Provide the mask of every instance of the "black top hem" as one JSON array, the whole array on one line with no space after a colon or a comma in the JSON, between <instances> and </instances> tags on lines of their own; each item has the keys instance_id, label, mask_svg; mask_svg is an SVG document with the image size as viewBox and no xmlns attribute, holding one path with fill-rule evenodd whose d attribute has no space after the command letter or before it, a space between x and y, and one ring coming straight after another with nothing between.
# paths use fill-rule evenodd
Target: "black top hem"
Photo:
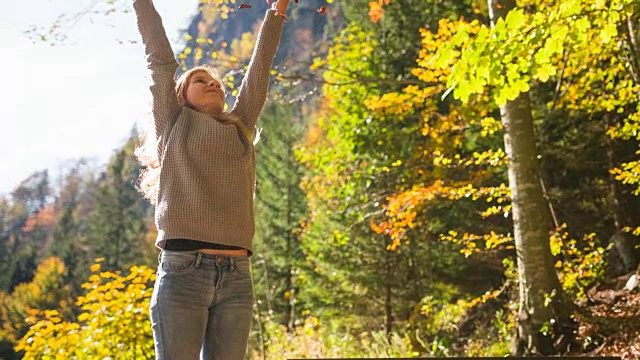
<instances>
[{"instance_id":1,"label":"black top hem","mask_svg":"<svg viewBox=\"0 0 640 360\"><path fill-rule=\"evenodd\" d=\"M204 249L229 250L245 250L244 248L235 246L213 243L203 241L187 239L169 239L165 241L164 250L171 251L194 251Z\"/></svg>"}]
</instances>

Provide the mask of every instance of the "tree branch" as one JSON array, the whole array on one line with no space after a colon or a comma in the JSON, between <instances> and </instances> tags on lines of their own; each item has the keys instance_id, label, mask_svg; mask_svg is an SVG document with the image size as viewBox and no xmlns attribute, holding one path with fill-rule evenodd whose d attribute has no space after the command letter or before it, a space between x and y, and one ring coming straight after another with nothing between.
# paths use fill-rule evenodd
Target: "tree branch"
<instances>
[{"instance_id":1,"label":"tree branch","mask_svg":"<svg viewBox=\"0 0 640 360\"><path fill-rule=\"evenodd\" d=\"M352 80L340 82L336 82L316 79L316 78L304 76L299 74L294 74L290 75L280 75L276 78L283 80L307 82L330 85L337 86L343 86L358 83L376 83L381 84L404 85L412 85L431 86L440 85L437 83L424 82L419 80L404 79L396 80L392 79L370 78L355 78Z\"/></svg>"}]
</instances>

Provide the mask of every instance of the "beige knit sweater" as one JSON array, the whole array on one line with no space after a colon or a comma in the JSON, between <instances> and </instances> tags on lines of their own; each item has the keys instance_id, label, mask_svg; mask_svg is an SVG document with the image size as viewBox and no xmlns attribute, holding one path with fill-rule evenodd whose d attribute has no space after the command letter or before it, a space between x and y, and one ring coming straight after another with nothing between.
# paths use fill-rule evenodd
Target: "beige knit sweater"
<instances>
[{"instance_id":1,"label":"beige knit sweater","mask_svg":"<svg viewBox=\"0 0 640 360\"><path fill-rule=\"evenodd\" d=\"M178 66L168 40L160 17L151 0L134 0L134 6L152 80L150 88L153 98L152 108L161 170L155 217L158 234L156 246L164 249L165 242L180 238L241 247L252 251L252 240L254 232L253 197L255 185L255 156L253 144L243 144L234 125L224 125L219 121L229 117L240 118L249 130L253 131L266 99L271 69L282 31L284 20L274 9L267 10L248 69L231 112L214 117L178 105L174 77Z\"/></svg>"}]
</instances>

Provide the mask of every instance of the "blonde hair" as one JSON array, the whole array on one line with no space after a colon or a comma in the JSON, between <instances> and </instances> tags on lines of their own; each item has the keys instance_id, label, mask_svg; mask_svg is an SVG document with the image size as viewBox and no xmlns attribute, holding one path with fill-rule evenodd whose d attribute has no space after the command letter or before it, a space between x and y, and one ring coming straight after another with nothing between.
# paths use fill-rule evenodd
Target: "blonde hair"
<instances>
[{"instance_id":1,"label":"blonde hair","mask_svg":"<svg viewBox=\"0 0 640 360\"><path fill-rule=\"evenodd\" d=\"M149 121L139 127L139 139L140 143L134 153L142 167L137 186L138 190L154 205L157 200L160 170L160 159L158 159L158 153L164 150L158 148L157 141L152 121ZM212 76L215 80L222 84L221 79L216 69L208 66L199 66L186 71L177 78L175 90L179 106L193 109L187 99L187 89L194 74L200 72L206 72ZM256 140L252 141L253 135L240 119L229 114L223 114L225 116L215 117L216 120L224 124L234 125L243 144L247 147L252 143L255 144L259 136L259 132L256 133Z\"/></svg>"}]
</instances>

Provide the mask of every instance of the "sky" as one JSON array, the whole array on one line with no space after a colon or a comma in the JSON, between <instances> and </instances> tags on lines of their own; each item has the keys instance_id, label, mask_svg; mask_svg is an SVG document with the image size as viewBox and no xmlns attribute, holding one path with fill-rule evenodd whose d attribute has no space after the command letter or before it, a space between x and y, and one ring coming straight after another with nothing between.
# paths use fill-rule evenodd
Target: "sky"
<instances>
[{"instance_id":1,"label":"sky","mask_svg":"<svg viewBox=\"0 0 640 360\"><path fill-rule=\"evenodd\" d=\"M8 194L23 180L36 171L49 169L53 184L64 166L77 159L88 157L97 168L107 162L113 151L125 143L136 123L149 119L151 98L144 54L130 0L114 0L119 12L104 15L108 9L107 0L38 0L24 1L3 1L0 16L0 67L4 83L0 87L0 196ZM169 38L175 51L181 47L180 30L187 27L190 19L197 11L198 0L154 0L156 6L162 17ZM29 36L26 31L38 26L38 34L47 32L62 13L61 32L67 38L61 41L42 41L39 36Z\"/></svg>"}]
</instances>

